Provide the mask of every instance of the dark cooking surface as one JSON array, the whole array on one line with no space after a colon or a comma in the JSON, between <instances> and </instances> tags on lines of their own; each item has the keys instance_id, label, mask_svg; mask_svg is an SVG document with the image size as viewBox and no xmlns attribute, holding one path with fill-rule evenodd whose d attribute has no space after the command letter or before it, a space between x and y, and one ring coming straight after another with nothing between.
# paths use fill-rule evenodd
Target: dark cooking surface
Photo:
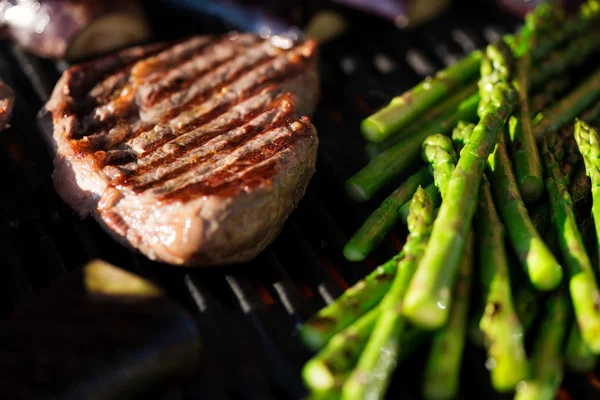
<instances>
[{"instance_id":1,"label":"dark cooking surface","mask_svg":"<svg viewBox=\"0 0 600 400\"><path fill-rule=\"evenodd\" d=\"M5 316L19 303L35 300L36 292L93 257L99 257L153 280L195 314L202 332L203 348L203 367L193 382L183 387L172 387L167 399L197 398L299 398L305 394L300 377L301 365L311 356L302 346L294 332L296 326L395 251L405 234L401 226L373 257L364 263L347 263L341 255L346 240L382 198L360 206L346 199L342 189L343 182L366 162L358 129L359 121L392 96L409 88L419 80L476 47L516 27L517 21L502 13L470 9L468 13L455 9L411 34L404 34L374 19L351 12L351 30L342 37L321 47L322 99L313 122L319 131L320 145L317 172L305 197L273 245L249 265L222 269L186 270L158 265L126 250L111 240L92 219L78 220L53 191L50 175L52 166L34 122L35 114L51 91L63 65L29 56L5 42L0 47L5 64L0 71L5 79L9 70L18 97L11 128L0 135L0 165L4 171L0 194L0 260L3 275L0 281L0 315ZM463 399L501 398L490 390L482 352L467 347L463 372ZM155 10L157 32L168 21L175 21L179 31L169 28L159 39L228 30L217 21L169 15L163 10ZM400 367L390 391L390 398L417 399L420 364L424 357L422 350ZM567 377L565 386L572 399L598 398L600 383L588 377Z\"/></svg>"}]
</instances>

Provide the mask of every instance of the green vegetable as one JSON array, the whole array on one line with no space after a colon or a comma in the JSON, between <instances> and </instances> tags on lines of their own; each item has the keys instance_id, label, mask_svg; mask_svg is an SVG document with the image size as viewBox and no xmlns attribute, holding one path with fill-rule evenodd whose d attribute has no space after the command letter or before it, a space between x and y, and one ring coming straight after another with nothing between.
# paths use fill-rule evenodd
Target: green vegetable
<instances>
[{"instance_id":1,"label":"green vegetable","mask_svg":"<svg viewBox=\"0 0 600 400\"><path fill-rule=\"evenodd\" d=\"M600 248L600 235L597 233L600 232L600 142L600 137L595 129L583 121L577 119L575 125L575 140L583 157L587 176L590 178L592 199L593 203L592 208L592 213L597 234L598 248Z\"/></svg>"},{"instance_id":2,"label":"green vegetable","mask_svg":"<svg viewBox=\"0 0 600 400\"><path fill-rule=\"evenodd\" d=\"M361 130L366 140L374 142L381 142L392 134L404 128L421 116L425 111L442 100L450 93L468 83L477 76L482 52L474 51L460 61L436 74L433 78L427 79L402 95L394 98L389 105L364 120L361 125Z\"/></svg>"},{"instance_id":3,"label":"green vegetable","mask_svg":"<svg viewBox=\"0 0 600 400\"><path fill-rule=\"evenodd\" d=\"M543 139L541 152L545 163L545 180L546 188L549 194L552 210L552 221L556 231L562 255L569 274L569 288L576 318L583 337L586 343L595 354L600 353L600 310L598 306L600 302L600 294L588 255L585 250L581 236L578 230L572 206L572 201L567 189L567 183L561 173L553 152L558 146L557 137L551 135Z\"/></svg>"},{"instance_id":4,"label":"green vegetable","mask_svg":"<svg viewBox=\"0 0 600 400\"><path fill-rule=\"evenodd\" d=\"M300 329L300 336L307 347L312 350L319 350L334 336L377 305L387 292L395 275L398 263L404 256L404 251L399 254L376 269L363 279L344 292L341 296L332 303L322 309L309 319Z\"/></svg>"},{"instance_id":5,"label":"green vegetable","mask_svg":"<svg viewBox=\"0 0 600 400\"><path fill-rule=\"evenodd\" d=\"M509 392L514 390L518 383L526 379L529 373L529 368L524 345L524 330L519 320L513 304L508 264L504 244L504 228L496 211L491 193L490 186L484 176L481 183L478 207L476 217L477 234L479 246L479 267L481 271L481 280L483 296L485 303L484 313L480 322L480 328L483 333L488 356L488 364L494 366L490 370L492 385L498 392Z\"/></svg>"},{"instance_id":6,"label":"green vegetable","mask_svg":"<svg viewBox=\"0 0 600 400\"><path fill-rule=\"evenodd\" d=\"M467 234L470 229L478 197L479 185L487 160L497 141L498 134L513 110L516 102L515 90L500 82L494 90L492 99L483 117L475 128L469 142L463 149L460 157L447 188L447 195L440 207L437 219L435 220L430 242L407 291L403 312L415 325L427 329L438 329L446 323L452 301L451 289L454 285L458 267L464 248Z\"/></svg>"},{"instance_id":7,"label":"green vegetable","mask_svg":"<svg viewBox=\"0 0 600 400\"><path fill-rule=\"evenodd\" d=\"M380 314L376 322L372 332L354 370L342 388L342 399L383 399L392 374L396 366L401 343L400 339L407 323L401 313L403 297L418 262L423 253L429 237L434 217L434 212L431 202L423 189L419 188L412 199L408 225L409 229L409 235L404 248L405 255L398 264L398 272L390 289L381 302L379 309Z\"/></svg>"},{"instance_id":8,"label":"green vegetable","mask_svg":"<svg viewBox=\"0 0 600 400\"><path fill-rule=\"evenodd\" d=\"M571 325L571 326L566 348L565 353L567 367L571 370L578 373L586 373L591 371L596 367L598 357L594 354L592 352L583 339L580 331L576 323Z\"/></svg>"},{"instance_id":9,"label":"green vegetable","mask_svg":"<svg viewBox=\"0 0 600 400\"><path fill-rule=\"evenodd\" d=\"M560 292L549 299L546 313L535 342L532 355L531 366L532 375L523 385L519 385L515 396L515 400L554 400L563 377L563 345L566 334L569 314L569 306L568 301L564 293Z\"/></svg>"},{"instance_id":10,"label":"green vegetable","mask_svg":"<svg viewBox=\"0 0 600 400\"><path fill-rule=\"evenodd\" d=\"M428 400L437 400L452 399L456 397L459 385L459 379L464 347L472 277L473 263L473 234L469 233L466 241L465 250L461 258L459 269L459 275L455 291L455 300L452 305L448 323L435 333L432 341L423 379L422 393L424 398Z\"/></svg>"},{"instance_id":11,"label":"green vegetable","mask_svg":"<svg viewBox=\"0 0 600 400\"><path fill-rule=\"evenodd\" d=\"M488 164L494 197L503 222L505 222L510 242L530 281L535 288L545 291L555 289L562 279L562 268L535 228L528 214L512 171L512 167L505 144L504 135L500 134L496 148L489 159Z\"/></svg>"},{"instance_id":12,"label":"green vegetable","mask_svg":"<svg viewBox=\"0 0 600 400\"><path fill-rule=\"evenodd\" d=\"M563 125L571 121L575 118L591 104L600 98L600 69L597 70L574 90L548 110L535 118L541 121L534 126L534 136L538 139L549 133L555 132Z\"/></svg>"},{"instance_id":13,"label":"green vegetable","mask_svg":"<svg viewBox=\"0 0 600 400\"><path fill-rule=\"evenodd\" d=\"M458 91L447 99L429 110L420 118L407 128L396 133L381 142L375 143L367 143L365 149L369 157L373 158L387 149L418 133L426 128L430 135L437 133L445 133L451 131L456 123L456 119L455 114L461 104L468 98L477 92L477 82L473 82ZM476 117L476 113L472 114Z\"/></svg>"},{"instance_id":14,"label":"green vegetable","mask_svg":"<svg viewBox=\"0 0 600 400\"><path fill-rule=\"evenodd\" d=\"M474 95L461 102L457 110L452 110L448 116L442 116L428 124L424 125L422 130L409 137L380 154L346 182L346 190L349 196L357 201L365 201L369 199L395 177L403 172L417 161L420 153L422 142L432 134L449 131L461 120L476 120L476 113L479 96Z\"/></svg>"},{"instance_id":15,"label":"green vegetable","mask_svg":"<svg viewBox=\"0 0 600 400\"><path fill-rule=\"evenodd\" d=\"M422 168L419 172L407 179L404 183L382 202L381 206L374 211L348 242L344 248L344 256L351 261L362 261L374 249L382 242L385 236L392 228L401 216L400 209L404 204L408 203L419 186L424 186L430 183L432 179L430 174L426 168Z\"/></svg>"}]
</instances>

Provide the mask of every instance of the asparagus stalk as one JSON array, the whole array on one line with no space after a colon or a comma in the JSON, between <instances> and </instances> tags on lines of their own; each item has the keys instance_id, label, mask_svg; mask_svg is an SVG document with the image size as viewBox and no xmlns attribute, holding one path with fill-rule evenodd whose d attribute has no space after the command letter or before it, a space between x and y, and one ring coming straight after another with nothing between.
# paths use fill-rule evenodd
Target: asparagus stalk
<instances>
[{"instance_id":1,"label":"asparagus stalk","mask_svg":"<svg viewBox=\"0 0 600 400\"><path fill-rule=\"evenodd\" d=\"M477 108L480 98L477 92L460 103L456 111L452 110L428 124L419 131L381 153L346 182L346 190L350 197L361 202L369 199L395 177L407 170L417 160L422 141L431 134L449 132L460 120L471 121L477 121ZM593 76L584 84L556 105L542 114L538 114L534 120L542 122L534 126L534 135L537 139L545 133L552 131L571 120L576 116L597 97L592 94L586 94L588 87L594 88L593 84L598 82L598 78ZM551 58L555 61L545 63L531 73L531 82L534 87L546 82L553 76L563 73L574 64L586 58L595 51L600 50L600 34L573 40L568 47L569 51L559 51ZM571 112L570 107L574 107L575 112Z\"/></svg>"},{"instance_id":2,"label":"asparagus stalk","mask_svg":"<svg viewBox=\"0 0 600 400\"><path fill-rule=\"evenodd\" d=\"M519 109L516 115L511 116L509 123L509 142L514 164L514 171L521 196L525 202L534 202L541 196L544 188L541 161L532 131L530 110L529 87L531 60L530 51L525 51L516 64L516 78L514 82L519 94ZM545 18L546 11L551 6L544 3L526 18L525 35L522 35L522 40L530 50L534 47L539 38L539 28L553 19Z\"/></svg>"},{"instance_id":3,"label":"asparagus stalk","mask_svg":"<svg viewBox=\"0 0 600 400\"><path fill-rule=\"evenodd\" d=\"M425 123L430 134L439 133L445 134L451 132L457 122L455 114L458 112L458 108L461 103L469 105L469 102L463 103L464 100L476 97L478 102L477 82L474 82L423 115L423 118L404 130L399 132L379 143L368 143L365 148L368 156L372 159L384 151L423 130ZM532 103L532 109L534 113L540 112L556 99L557 96L563 93L568 88L570 81L568 75L562 75L549 81L533 96ZM469 122L476 122L476 112L471 112L472 118L461 118ZM535 68L531 74L535 76L539 72Z\"/></svg>"},{"instance_id":4,"label":"asparagus stalk","mask_svg":"<svg viewBox=\"0 0 600 400\"><path fill-rule=\"evenodd\" d=\"M513 302L516 315L525 333L530 330L537 315L540 297L538 292L528 285L519 285L515 293ZM471 343L479 347L485 347L485 338L481 328L480 323L484 315L484 310L485 304L475 312L469 322L468 331L468 336ZM481 303L487 303L485 300Z\"/></svg>"},{"instance_id":5,"label":"asparagus stalk","mask_svg":"<svg viewBox=\"0 0 600 400\"><path fill-rule=\"evenodd\" d=\"M411 282L406 295L403 312L415 325L428 329L435 329L444 325L447 320L452 298L451 289L454 285L458 266L475 210L480 181L488 158L496 143L498 135L515 105L516 97L514 90L504 83L499 83L493 91L492 100L480 121L474 130L470 140L463 149L459 160L448 184L446 197L442 203L432 231L431 240Z\"/></svg>"},{"instance_id":6,"label":"asparagus stalk","mask_svg":"<svg viewBox=\"0 0 600 400\"><path fill-rule=\"evenodd\" d=\"M557 145L555 136L544 137L542 144L542 152L545 165L545 180L546 188L549 194L552 211L552 220L557 234L561 252L569 273L569 287L576 318L585 342L595 354L600 353L600 310L598 306L600 302L600 294L592 268L591 263L583 245L581 236L578 230L573 211L571 198L567 190L565 179L562 175L555 159L553 151Z\"/></svg>"},{"instance_id":7,"label":"asparagus stalk","mask_svg":"<svg viewBox=\"0 0 600 400\"><path fill-rule=\"evenodd\" d=\"M362 261L375 248L382 242L385 236L392 228L401 216L399 210L404 204L408 203L419 186L425 186L431 182L431 176L427 168L423 168L414 175L407 179L404 183L382 202L381 206L374 211L348 242L344 248L344 256L351 261Z\"/></svg>"},{"instance_id":8,"label":"asparagus stalk","mask_svg":"<svg viewBox=\"0 0 600 400\"><path fill-rule=\"evenodd\" d=\"M388 290L395 275L398 263L405 255L403 251L373 271L368 276L351 287L332 303L320 310L300 327L300 336L306 346L312 350L319 350L336 334L344 329L378 304Z\"/></svg>"},{"instance_id":9,"label":"asparagus stalk","mask_svg":"<svg viewBox=\"0 0 600 400\"><path fill-rule=\"evenodd\" d=\"M535 228L528 214L512 171L512 167L506 147L504 135L500 133L496 147L488 161L488 166L494 197L503 220L505 222L510 242L530 281L535 288L545 291L555 289L562 279L562 268Z\"/></svg>"},{"instance_id":10,"label":"asparagus stalk","mask_svg":"<svg viewBox=\"0 0 600 400\"><path fill-rule=\"evenodd\" d=\"M448 324L434 334L429 355L424 374L422 390L423 397L428 400L442 400L455 398L458 390L459 379L466 333L466 327L471 287L473 264L473 234L469 233L463 254L461 258L459 269L459 276L455 291L456 299L452 305Z\"/></svg>"},{"instance_id":11,"label":"asparagus stalk","mask_svg":"<svg viewBox=\"0 0 600 400\"><path fill-rule=\"evenodd\" d=\"M547 134L552 132L556 132L561 126L573 120L592 103L600 97L600 69L597 70L574 90L548 110L541 113L542 114L535 118L541 121L534 126L534 136L538 139Z\"/></svg>"},{"instance_id":12,"label":"asparagus stalk","mask_svg":"<svg viewBox=\"0 0 600 400\"><path fill-rule=\"evenodd\" d=\"M471 81L477 74L482 55L480 51L474 51L455 64L439 72L432 78L425 80L407 92L393 99L390 104L364 120L361 125L362 134L369 142L381 142L393 133L402 129L419 117L430 107L436 104L450 93Z\"/></svg>"},{"instance_id":13,"label":"asparagus stalk","mask_svg":"<svg viewBox=\"0 0 600 400\"><path fill-rule=\"evenodd\" d=\"M359 359L356 367L342 388L342 399L362 399L367 397L371 399L382 399L384 395L397 362L397 358L400 348L400 338L407 324L400 311L402 307L402 301L406 290L417 264L423 253L429 237L434 217L434 211L430 200L423 189L419 188L411 200L411 209L409 217L409 235L405 247L405 257L398 263L398 272L390 289L381 302L379 308L380 314L376 322L370 337Z\"/></svg>"},{"instance_id":14,"label":"asparagus stalk","mask_svg":"<svg viewBox=\"0 0 600 400\"><path fill-rule=\"evenodd\" d=\"M569 305L566 296L561 292L549 298L547 309L533 349L531 364L532 375L530 379L525 381L525 385L520 385L515 396L515 400L554 400L563 377L563 356L562 352L564 340L566 335L569 312Z\"/></svg>"},{"instance_id":15,"label":"asparagus stalk","mask_svg":"<svg viewBox=\"0 0 600 400\"><path fill-rule=\"evenodd\" d=\"M504 228L494 206L489 183L484 175L481 182L478 207L476 217L477 236L479 240L479 264L481 271L481 281L485 306L484 313L480 321L480 328L483 333L488 356L488 365L494 365L490 372L492 385L498 392L506 392L513 391L517 384L528 377L529 371L524 344L524 330L515 311L512 298L507 259L504 249Z\"/></svg>"},{"instance_id":16,"label":"asparagus stalk","mask_svg":"<svg viewBox=\"0 0 600 400\"><path fill-rule=\"evenodd\" d=\"M309 360L305 365L302 372L303 379L306 386L313 391L322 391L334 389L340 381L344 381L345 377L354 366L370 334L379 314L379 308L376 307L361 317L356 321L345 329L333 336L319 352L316 356Z\"/></svg>"},{"instance_id":17,"label":"asparagus stalk","mask_svg":"<svg viewBox=\"0 0 600 400\"><path fill-rule=\"evenodd\" d=\"M477 118L476 112L479 99L479 95L474 95L462 102L456 110L452 110L450 114L425 125L422 130L409 137L380 154L346 182L346 190L350 197L361 202L369 199L395 177L404 171L418 159L422 143L429 135L441 132L448 132L461 120L471 121Z\"/></svg>"},{"instance_id":18,"label":"asparagus stalk","mask_svg":"<svg viewBox=\"0 0 600 400\"><path fill-rule=\"evenodd\" d=\"M590 179L591 183L592 203L592 213L597 234L598 248L600 248L600 170L598 169L600 165L600 137L595 129L581 120L577 119L575 125L575 139L583 157L587 175Z\"/></svg>"},{"instance_id":19,"label":"asparagus stalk","mask_svg":"<svg viewBox=\"0 0 600 400\"><path fill-rule=\"evenodd\" d=\"M366 139L373 142L380 142L392 134L404 128L421 116L426 110L440 102L450 93L464 85L476 77L481 63L482 55L481 51L474 51L455 64L439 72L432 78L426 79L410 90L392 100L389 105L364 120L361 126L361 131ZM556 5L552 11L554 20L553 30L531 49L531 57L533 61L538 61L546 56L563 42L588 30L598 22L597 0L590 0L581 7L581 11L575 18L564 19L564 14L561 8ZM515 38L510 34L503 39L508 42L514 42ZM517 52L517 56L522 56L525 48Z\"/></svg>"},{"instance_id":20,"label":"asparagus stalk","mask_svg":"<svg viewBox=\"0 0 600 400\"><path fill-rule=\"evenodd\" d=\"M477 92L477 81L473 83L457 91L457 93L442 102L428 111L417 121L405 129L394 134L381 142L375 143L368 143L365 148L368 155L371 159L391 147L407 138L411 137L426 129L432 134L449 132L457 122L454 116L460 105L468 98ZM454 124L447 121L454 121Z\"/></svg>"},{"instance_id":21,"label":"asparagus stalk","mask_svg":"<svg viewBox=\"0 0 600 400\"><path fill-rule=\"evenodd\" d=\"M303 367L302 374L305 385L312 391L325 392L323 391L340 392L343 383L356 363L371 333L379 315L380 308L376 307L361 317L347 328L337 334L313 357ZM402 361L424 342L428 336L425 332L409 326L400 338L400 349L398 362Z\"/></svg>"},{"instance_id":22,"label":"asparagus stalk","mask_svg":"<svg viewBox=\"0 0 600 400\"><path fill-rule=\"evenodd\" d=\"M573 323L571 327L565 351L565 355L567 367L571 370L578 373L586 373L592 371L595 367L597 363L597 357L590 349L584 341L581 335L581 333L576 323Z\"/></svg>"}]
</instances>

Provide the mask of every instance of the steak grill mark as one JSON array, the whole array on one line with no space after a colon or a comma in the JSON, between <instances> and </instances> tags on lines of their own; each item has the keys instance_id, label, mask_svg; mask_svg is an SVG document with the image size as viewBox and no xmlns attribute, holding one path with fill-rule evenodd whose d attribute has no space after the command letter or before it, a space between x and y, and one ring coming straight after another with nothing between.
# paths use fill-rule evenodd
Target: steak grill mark
<instances>
[{"instance_id":1,"label":"steak grill mark","mask_svg":"<svg viewBox=\"0 0 600 400\"><path fill-rule=\"evenodd\" d=\"M285 52L281 51L274 55L264 53L254 62L241 68L226 80L217 85L207 88L199 93L191 99L172 109L162 118L161 123L166 123L177 116L181 113L190 109L194 106L205 101L220 90L236 81L253 70L269 63L278 56ZM118 129L125 125L131 125L139 120L137 114L138 109L134 102L136 94L132 93L129 97L124 100L122 105L112 114L106 120L94 122L83 135L107 134L112 129ZM236 48L235 56L226 59L216 65L209 66L192 79L197 80L209 73L240 58L242 49ZM157 104L155 102L147 106L150 108ZM168 94L173 95L182 91L180 91ZM260 47L264 44L260 42ZM188 78L185 82L189 82Z\"/></svg>"},{"instance_id":2,"label":"steak grill mark","mask_svg":"<svg viewBox=\"0 0 600 400\"><path fill-rule=\"evenodd\" d=\"M122 165L135 162L136 156L132 150L110 150L155 128L153 124L143 124L139 119L135 102L137 85L130 86L140 75L155 83L174 71L170 68L178 68L207 52L211 48L231 38L217 40L213 38L203 43L196 43L196 50L184 49L179 51L181 57L174 57L168 54L174 52L173 48L136 60L124 67L116 69L118 76L105 74L102 83L92 88L107 87L106 92L98 88L99 95L95 97L98 107L107 107L112 100L117 107L101 121L92 124L81 140L76 140L74 146L75 150L92 155L100 167ZM288 49L270 48L257 54L255 59L223 73L227 79L200 90L196 95L171 109L161 118L161 122L168 123L174 118L196 106L203 104L228 86L242 82L244 77L274 62L276 58L286 54L283 64L268 75L255 80L237 96L216 105L213 109L175 129L166 129L144 148L138 159L149 156L162 146L213 121L240 103L301 74L309 58L300 53L287 55L299 46L295 44ZM269 103L231 121L225 127L201 134L163 157L118 175L111 185L127 186L139 193L156 187L214 159L218 155L227 155L264 133L290 124L295 118L294 110L284 109L283 114L263 128L250 125L244 129L240 135L220 145L208 154L195 157L183 166L179 166L148 182L139 182L138 178L164 165L169 165L195 149L232 130L242 128L245 123L264 113L279 107L291 108L289 94L277 98ZM211 193L234 192L235 182L248 186L249 180L268 179L276 169L276 165L268 167L248 164L248 160L257 159L256 155L263 154L268 158L276 154L273 149L285 150L302 135L294 133L287 139L280 137L258 149L249 151L233 164L212 175L223 178L218 186L211 175L206 183L193 182L164 193L165 199L169 201L179 197L188 198L204 188ZM216 65L207 65L180 77L150 93L145 104L149 109L184 91L189 84L235 60L242 56L247 48L263 46L265 42L253 41L244 48L236 48L233 55L220 60ZM129 86L131 91L124 91ZM237 179L230 180L237 174ZM140 80L141 84L149 82ZM232 39L232 47L236 45Z\"/></svg>"},{"instance_id":3,"label":"steak grill mark","mask_svg":"<svg viewBox=\"0 0 600 400\"><path fill-rule=\"evenodd\" d=\"M125 180L122 184L133 184L133 190L137 192L141 192L155 187L171 179L175 178L197 166L210 161L218 155L227 154L241 147L252 139L272 130L291 123L295 118L294 110L290 103L287 103L285 112L264 128L254 125L245 126L242 134L225 143L220 147L203 156L191 160L183 166L169 172L155 180L141 185L136 185L134 179ZM196 148L207 142L210 138L204 140L205 136L211 136L212 135L205 135L198 138L198 143L194 143L179 150L189 152L192 148ZM164 158L156 161L145 167L143 172L149 171L165 163ZM279 105L280 101L271 104L268 109L257 111L257 116L275 108ZM222 130L214 132L214 138L229 131L229 127ZM177 158L175 154L173 157L169 157L171 161Z\"/></svg>"},{"instance_id":4,"label":"steak grill mark","mask_svg":"<svg viewBox=\"0 0 600 400\"><path fill-rule=\"evenodd\" d=\"M238 159L236 163L227 168L216 173L201 181L192 183L168 192L158 190L162 195L161 200L165 202L182 201L195 197L200 193L206 195L232 196L240 192L244 187L251 188L270 179L277 172L277 161L269 162L264 165L259 164L282 152L300 140L307 137L306 133L308 128L307 121L299 120L303 126L301 130L294 131L290 128L291 134L280 137L264 146L247 153ZM236 176L244 171L249 165L255 167L240 176Z\"/></svg>"},{"instance_id":5,"label":"steak grill mark","mask_svg":"<svg viewBox=\"0 0 600 400\"><path fill-rule=\"evenodd\" d=\"M152 144L140 157L146 156L154 152L160 147L181 135L187 133L212 121L232 107L257 94L277 82L281 83L293 78L301 73L305 67L303 63L296 63L263 82L258 82L244 92L233 102L221 105L208 113L192 121L173 133L166 134L160 139ZM243 117L239 117L223 128L197 137L190 142L164 157L132 171L116 184L127 185L135 181L131 178L141 175L159 166L171 163L179 157L205 144L210 140L230 131L239 128L248 121L276 107L281 104L281 100L275 100L265 109L258 109ZM244 144L256 135L251 129L247 135L242 135L243 139L236 138L232 147L225 146L224 150L234 149ZM135 187L136 190L145 190L151 187L145 185L141 187ZM163 182L158 180L157 184ZM185 172L186 168L180 171Z\"/></svg>"}]
</instances>

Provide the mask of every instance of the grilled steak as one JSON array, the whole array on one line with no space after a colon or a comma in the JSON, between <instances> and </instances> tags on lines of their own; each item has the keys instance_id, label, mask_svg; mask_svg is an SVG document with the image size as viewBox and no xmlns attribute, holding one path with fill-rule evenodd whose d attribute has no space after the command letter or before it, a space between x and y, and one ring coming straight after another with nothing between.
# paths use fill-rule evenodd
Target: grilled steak
<instances>
[{"instance_id":1,"label":"grilled steak","mask_svg":"<svg viewBox=\"0 0 600 400\"><path fill-rule=\"evenodd\" d=\"M72 67L64 73L39 117L40 126L55 154L54 183L59 194L82 218L91 212L106 230L123 243L140 250L150 258L178 265L215 265L247 261L255 256L275 238L287 217L301 198L314 171L318 141L315 129L307 117L313 112L318 94L318 78L316 68L316 44L312 42L294 42L281 36L264 40L252 34L231 34L223 36L199 36L174 44L161 44L129 49L105 58Z\"/></svg>"},{"instance_id":2,"label":"grilled steak","mask_svg":"<svg viewBox=\"0 0 600 400\"><path fill-rule=\"evenodd\" d=\"M0 131L6 128L10 119L12 115L13 104L15 99L14 93L12 89L1 81L0 82Z\"/></svg>"}]
</instances>

